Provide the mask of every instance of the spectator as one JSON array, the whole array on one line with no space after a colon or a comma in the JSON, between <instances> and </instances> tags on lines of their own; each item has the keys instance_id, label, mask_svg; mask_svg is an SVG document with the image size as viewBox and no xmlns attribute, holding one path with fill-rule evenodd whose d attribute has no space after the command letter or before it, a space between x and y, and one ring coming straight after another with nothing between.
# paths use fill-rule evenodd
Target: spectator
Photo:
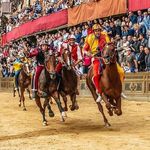
<instances>
[{"instance_id":1,"label":"spectator","mask_svg":"<svg viewBox=\"0 0 150 150\"><path fill-rule=\"evenodd\" d=\"M140 48L140 52L137 63L138 63L138 71L140 72L145 71L145 55L146 55L144 51L144 48L141 44Z\"/></svg>"},{"instance_id":2,"label":"spectator","mask_svg":"<svg viewBox=\"0 0 150 150\"><path fill-rule=\"evenodd\" d=\"M138 71L138 67L136 59L134 54L132 53L130 48L128 48L127 51L127 55L126 60L128 68L129 66L130 72L137 72Z\"/></svg>"},{"instance_id":3,"label":"spectator","mask_svg":"<svg viewBox=\"0 0 150 150\"><path fill-rule=\"evenodd\" d=\"M150 72L150 48L146 47L145 46L145 50L144 48L146 54L145 58L146 70L146 71Z\"/></svg>"},{"instance_id":4,"label":"spectator","mask_svg":"<svg viewBox=\"0 0 150 150\"><path fill-rule=\"evenodd\" d=\"M141 34L139 35L140 45L141 45L145 47L146 47L148 43L147 39L144 38L143 34Z\"/></svg>"},{"instance_id":5,"label":"spectator","mask_svg":"<svg viewBox=\"0 0 150 150\"><path fill-rule=\"evenodd\" d=\"M137 22L139 25L143 20L143 16L141 11L136 12L138 13Z\"/></svg>"},{"instance_id":6,"label":"spectator","mask_svg":"<svg viewBox=\"0 0 150 150\"><path fill-rule=\"evenodd\" d=\"M132 24L133 25L137 23L137 16L132 13L134 12L129 12L129 18Z\"/></svg>"},{"instance_id":7,"label":"spectator","mask_svg":"<svg viewBox=\"0 0 150 150\"><path fill-rule=\"evenodd\" d=\"M140 41L138 40L136 36L134 36L133 39L133 43L131 47L135 54L136 54L140 53L139 49L140 45Z\"/></svg>"}]
</instances>

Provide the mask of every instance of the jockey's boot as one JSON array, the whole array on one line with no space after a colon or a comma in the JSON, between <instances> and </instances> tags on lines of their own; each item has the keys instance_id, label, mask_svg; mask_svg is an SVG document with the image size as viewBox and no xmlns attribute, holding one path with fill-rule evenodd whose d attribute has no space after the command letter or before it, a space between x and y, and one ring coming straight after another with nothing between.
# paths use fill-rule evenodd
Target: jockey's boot
<instances>
[{"instance_id":1,"label":"jockey's boot","mask_svg":"<svg viewBox=\"0 0 150 150\"><path fill-rule=\"evenodd\" d=\"M97 94L98 96L96 100L97 103L101 102L102 98L100 94L98 92Z\"/></svg>"},{"instance_id":2,"label":"jockey's boot","mask_svg":"<svg viewBox=\"0 0 150 150\"><path fill-rule=\"evenodd\" d=\"M98 99L97 97L96 102L100 102L102 99L101 95L102 91L99 84L100 76L98 75L99 76L94 76L93 78L93 82L95 86L97 95L98 95Z\"/></svg>"},{"instance_id":3,"label":"jockey's boot","mask_svg":"<svg viewBox=\"0 0 150 150\"><path fill-rule=\"evenodd\" d=\"M32 91L32 99L35 99L37 96L37 91Z\"/></svg>"}]
</instances>

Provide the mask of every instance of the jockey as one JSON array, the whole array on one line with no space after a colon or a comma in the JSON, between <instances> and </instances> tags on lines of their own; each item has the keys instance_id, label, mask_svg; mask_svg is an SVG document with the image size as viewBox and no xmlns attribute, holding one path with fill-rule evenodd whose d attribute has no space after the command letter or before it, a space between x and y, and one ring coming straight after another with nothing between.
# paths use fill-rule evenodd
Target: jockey
<instances>
[{"instance_id":1,"label":"jockey","mask_svg":"<svg viewBox=\"0 0 150 150\"><path fill-rule=\"evenodd\" d=\"M25 50L25 54L26 54L28 58L36 57L36 60L37 64L35 68L35 72L33 76L32 83L32 97L35 98L37 97L37 92L39 92L38 89L38 81L41 73L44 68L44 64L45 58L44 53L48 51L48 42L44 40L44 41L41 42L41 48L35 48L32 52L28 52L26 47ZM47 93L43 91L40 91L40 95L42 95L42 97L47 97Z\"/></svg>"},{"instance_id":2,"label":"jockey","mask_svg":"<svg viewBox=\"0 0 150 150\"><path fill-rule=\"evenodd\" d=\"M66 49L70 51L71 53L71 58L74 64L75 67L82 59L82 56L80 47L79 47L78 43L75 42L75 37L74 35L70 35L69 40L63 43L62 43L61 47L59 51L60 55L59 53L60 58L59 56L59 62L57 66L56 67L56 72L59 73L60 73L62 68L62 64L63 62L61 57L63 49Z\"/></svg>"},{"instance_id":3,"label":"jockey","mask_svg":"<svg viewBox=\"0 0 150 150\"><path fill-rule=\"evenodd\" d=\"M13 69L15 73L15 90L18 90L19 87L18 78L22 68L23 62L21 60L24 56L19 53L18 54L14 54L16 55L16 59L14 63L13 64Z\"/></svg>"},{"instance_id":4,"label":"jockey","mask_svg":"<svg viewBox=\"0 0 150 150\"><path fill-rule=\"evenodd\" d=\"M92 55L93 72L94 73L93 80L94 85L95 85L98 96L97 100L95 101L100 102L101 100L102 90L99 84L99 81L101 77L102 69L103 68L102 66L104 65L103 60L98 58L99 57L101 57L101 52L102 52L105 45L105 44L110 42L108 35L101 32L101 26L99 24L95 24L93 27L93 33L87 36L85 40L85 43L83 49L85 55L90 56Z\"/></svg>"}]
</instances>

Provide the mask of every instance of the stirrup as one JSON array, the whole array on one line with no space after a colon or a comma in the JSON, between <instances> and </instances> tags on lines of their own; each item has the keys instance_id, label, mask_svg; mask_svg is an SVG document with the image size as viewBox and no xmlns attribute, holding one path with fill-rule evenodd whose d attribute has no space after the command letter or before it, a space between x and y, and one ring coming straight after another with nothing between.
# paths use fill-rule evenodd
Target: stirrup
<instances>
[{"instance_id":1,"label":"stirrup","mask_svg":"<svg viewBox=\"0 0 150 150\"><path fill-rule=\"evenodd\" d=\"M35 99L37 96L37 91L32 91L32 99Z\"/></svg>"}]
</instances>

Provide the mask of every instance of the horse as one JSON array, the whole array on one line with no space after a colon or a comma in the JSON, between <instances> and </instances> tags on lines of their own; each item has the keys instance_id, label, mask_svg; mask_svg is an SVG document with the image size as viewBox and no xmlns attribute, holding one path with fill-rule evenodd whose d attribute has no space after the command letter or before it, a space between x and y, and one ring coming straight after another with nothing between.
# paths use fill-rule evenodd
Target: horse
<instances>
[{"instance_id":1,"label":"horse","mask_svg":"<svg viewBox=\"0 0 150 150\"><path fill-rule=\"evenodd\" d=\"M31 80L30 69L30 65L28 63L24 63L21 70L19 75L18 80L19 87L18 92L20 100L19 101L19 106L20 108L22 103L23 105L23 110L25 111L27 110L25 106L25 101L24 92L26 88L29 94L29 98L31 99L29 87L31 84ZM14 96L15 94L15 89L14 91Z\"/></svg>"},{"instance_id":2,"label":"horse","mask_svg":"<svg viewBox=\"0 0 150 150\"><path fill-rule=\"evenodd\" d=\"M55 70L56 64L56 58L54 53L50 51L48 54L45 54L45 69L41 72L38 83L38 89L44 91L46 91L48 93L48 97L46 98L45 98L43 106L42 106L40 98L42 97L39 94L35 99L36 103L39 108L42 115L43 121L43 125L45 126L47 125L47 121L45 117L45 113L46 107L48 108L49 112L49 116L52 117L54 116L54 112L51 110L51 106L49 104L49 99L52 97L55 101L57 105L61 115L61 119L64 123L66 116L66 114L61 104L58 92L58 87L59 85Z\"/></svg>"},{"instance_id":3,"label":"horse","mask_svg":"<svg viewBox=\"0 0 150 150\"><path fill-rule=\"evenodd\" d=\"M77 88L78 84L78 78L77 74L74 69L73 66L72 58L71 57L71 53L68 49L64 49L62 53L62 58L64 62L63 67L62 65L61 75L60 86L59 93L62 97L65 105L64 110L67 111L68 111L67 100L67 95L69 95L72 102L72 105L70 105L70 109L71 111L78 110L79 108L78 104L77 103L76 96L78 92Z\"/></svg>"},{"instance_id":4,"label":"horse","mask_svg":"<svg viewBox=\"0 0 150 150\"><path fill-rule=\"evenodd\" d=\"M105 67L103 70L102 74L101 79L99 82L103 90L102 98L106 104L106 107L108 110L109 115L112 116L114 111L118 116L122 114L121 105L121 99L122 85L119 74L117 69L116 56L115 47L112 43L108 43L110 44L105 45L102 55L104 59L105 65L104 63ZM95 101L97 101L96 100L98 96L96 92L96 90L92 80L93 74L93 68L92 65L87 75L86 80L87 85L91 92ZM110 124L107 119L103 111L103 108L100 102L97 102L98 108L102 115L104 120L105 126L110 126Z\"/></svg>"}]
</instances>

